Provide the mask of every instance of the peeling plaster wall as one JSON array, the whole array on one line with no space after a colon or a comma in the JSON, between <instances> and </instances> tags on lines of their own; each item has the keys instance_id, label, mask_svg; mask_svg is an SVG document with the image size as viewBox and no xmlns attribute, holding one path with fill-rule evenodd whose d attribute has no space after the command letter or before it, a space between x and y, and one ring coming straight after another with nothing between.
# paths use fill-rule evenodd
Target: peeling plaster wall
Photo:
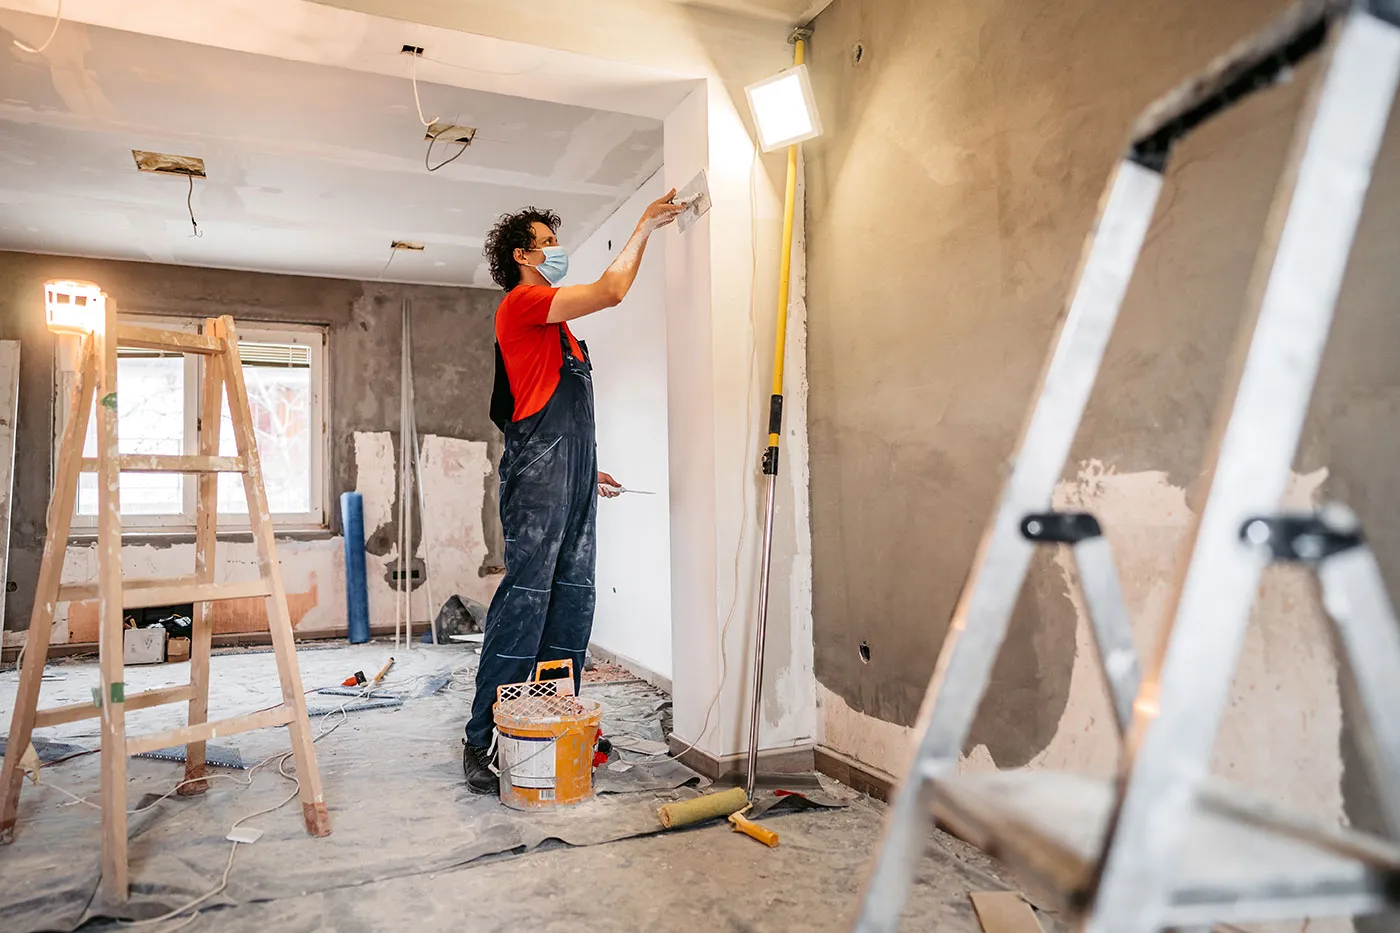
<instances>
[{"instance_id":1,"label":"peeling plaster wall","mask_svg":"<svg viewBox=\"0 0 1400 933\"><path fill-rule=\"evenodd\" d=\"M340 492L357 488L364 494L371 623L392 625L396 609L387 574L399 557L396 515L401 299L412 299L416 402L425 484L427 519L415 508L413 554L426 561L431 581L420 581L413 596L414 618L421 623L431 617L428 590L438 604L454 593L488 602L498 578L485 571L502 560L492 464L499 451L499 435L486 414L493 375L491 328L499 293L475 289L354 282L0 252L0 338L18 338L23 346L10 578L17 586L6 602L6 629L13 634L27 628L44 532L52 459L54 344L43 320L42 283L52 277L99 281L125 311L201 318L229 313L241 322L278 321L326 325L328 330L329 438L328 528L323 534L279 538L279 549L297 633L335 633L345 630L344 579L338 503ZM124 572L131 578L185 575L193 571L192 535L164 537L123 547ZM255 576L253 548L246 534L219 541L217 575L221 581ZM216 603L216 632L238 632L265 628L261 599ZM77 604L59 614L58 641L95 641L95 605ZM65 563L64 582L87 582L95 575L95 548L87 545L71 548Z\"/></svg>"},{"instance_id":2,"label":"peeling plaster wall","mask_svg":"<svg viewBox=\"0 0 1400 933\"><path fill-rule=\"evenodd\" d=\"M1286 7L1282 0L1027 4L1006 2L938 4L837 0L818 20L811 59L827 134L807 148L815 651L826 744L869 765L898 774L906 762L908 734L1035 385L1101 192L1133 118L1149 101ZM1247 103L1189 139L1177 156L1058 497L1099 511L1122 567L1141 646L1159 628L1178 539L1198 504L1200 470L1259 237L1312 68L1302 68L1293 82ZM1400 584L1400 503L1392 493L1400 445L1400 322L1393 313L1400 234L1393 207L1400 196L1400 128L1391 123L1295 470L1294 504L1337 498L1359 510L1393 589ZM1369 783L1356 762L1353 728L1311 584L1289 572L1268 574L1217 748L1216 769L1323 816L1373 825ZM1116 755L1076 602L1057 556L1038 555L966 750L975 763L1108 769ZM869 664L857 656L862 639L871 645Z\"/></svg>"}]
</instances>

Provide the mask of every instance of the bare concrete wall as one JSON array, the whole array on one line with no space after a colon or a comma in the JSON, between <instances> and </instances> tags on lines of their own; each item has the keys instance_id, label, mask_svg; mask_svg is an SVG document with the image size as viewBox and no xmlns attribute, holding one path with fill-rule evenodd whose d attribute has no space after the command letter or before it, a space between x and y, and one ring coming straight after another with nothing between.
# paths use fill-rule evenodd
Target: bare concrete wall
<instances>
[{"instance_id":1,"label":"bare concrete wall","mask_svg":"<svg viewBox=\"0 0 1400 933\"><path fill-rule=\"evenodd\" d=\"M356 436L385 435L391 452L398 444L402 299L412 300L417 414L419 434L488 444L494 459L500 435L487 416L492 381L492 320L500 294L488 290L362 282L0 252L0 338L18 338L23 344L15 500L9 580L17 587L6 602L6 629L27 628L44 531L51 465L54 363L53 339L45 327L41 296L43 281L59 276L97 281L128 311L200 318L232 313L239 321L278 321L325 325L328 329L330 469L329 532L339 532L339 494L357 483ZM489 550L483 564L499 564L501 554L493 484L487 477L478 533L483 529ZM383 557L397 546L394 504L389 500L385 519L367 528L370 555ZM321 590L341 588L341 581L321 580ZM421 517L414 523L421 550Z\"/></svg>"},{"instance_id":2,"label":"bare concrete wall","mask_svg":"<svg viewBox=\"0 0 1400 933\"><path fill-rule=\"evenodd\" d=\"M1129 121L1155 96L1284 8L1282 0L1019 3L838 0L818 18L811 61L827 134L807 147L815 652L829 743L880 769L896 770L981 530L988 517L1110 168L1122 150ZM1171 573L1174 543L1196 503L1192 495L1258 240L1309 72L1199 133L1179 154L1058 498L1100 510L1124 568L1141 646L1150 647ZM1400 585L1400 508L1393 493L1400 442L1400 322L1391 311L1400 276L1393 259L1400 249L1400 133L1392 125L1296 471L1296 504L1336 497L1361 511L1391 581ZM1331 784L1324 812L1336 813L1343 788L1352 819L1367 822L1351 754L1350 731L1342 727L1336 669L1311 587L1285 574L1270 574L1235 692L1238 706L1221 739L1217 768L1259 777L1300 756L1297 788ZM1040 762L1112 765L1113 737L1077 700L1076 665L1085 663L1082 623L1064 573L1048 553L1037 561L967 750L1000 768ZM1065 744L1094 720L1093 739Z\"/></svg>"}]
</instances>

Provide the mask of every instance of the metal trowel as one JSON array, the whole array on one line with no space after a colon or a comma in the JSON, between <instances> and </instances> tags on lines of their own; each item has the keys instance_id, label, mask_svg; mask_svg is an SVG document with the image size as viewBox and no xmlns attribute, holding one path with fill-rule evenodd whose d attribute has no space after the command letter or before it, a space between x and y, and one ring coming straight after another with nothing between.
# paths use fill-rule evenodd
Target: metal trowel
<instances>
[{"instance_id":1,"label":"metal trowel","mask_svg":"<svg viewBox=\"0 0 1400 933\"><path fill-rule=\"evenodd\" d=\"M683 204L687 207L677 218L678 229L682 232L710 210L711 202L706 171L702 169L673 199L673 203Z\"/></svg>"}]
</instances>

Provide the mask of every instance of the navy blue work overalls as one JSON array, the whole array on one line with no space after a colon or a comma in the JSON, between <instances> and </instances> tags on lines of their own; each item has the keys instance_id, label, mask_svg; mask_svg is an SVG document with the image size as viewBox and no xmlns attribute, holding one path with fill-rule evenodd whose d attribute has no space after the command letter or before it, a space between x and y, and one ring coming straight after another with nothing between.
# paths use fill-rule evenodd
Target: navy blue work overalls
<instances>
[{"instance_id":1,"label":"navy blue work overalls","mask_svg":"<svg viewBox=\"0 0 1400 933\"><path fill-rule=\"evenodd\" d=\"M522 420L504 423L505 444L500 465L500 512L505 541L505 574L488 611L471 718L465 730L468 744L481 747L490 745L494 725L492 711L499 685L530 680L537 661L572 659L577 693L592 626L595 604L597 461L591 367L585 345L581 361L573 356L563 325L553 325L558 329L563 358L558 386L544 409ZM497 409L504 375L498 349L497 397L493 398L493 412Z\"/></svg>"}]
</instances>

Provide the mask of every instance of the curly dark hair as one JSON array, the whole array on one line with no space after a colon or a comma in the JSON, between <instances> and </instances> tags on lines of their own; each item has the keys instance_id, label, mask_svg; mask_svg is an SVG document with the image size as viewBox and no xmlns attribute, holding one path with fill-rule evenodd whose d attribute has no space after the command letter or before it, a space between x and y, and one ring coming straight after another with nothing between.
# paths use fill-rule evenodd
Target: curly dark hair
<instances>
[{"instance_id":1,"label":"curly dark hair","mask_svg":"<svg viewBox=\"0 0 1400 933\"><path fill-rule=\"evenodd\" d=\"M513 254L515 249L529 250L535 248L535 242L532 224L538 221L557 233L562 219L554 212L533 207L527 207L518 212L501 216L486 237L483 253L488 261L492 279L505 290L510 291L521 283L521 273Z\"/></svg>"}]
</instances>

